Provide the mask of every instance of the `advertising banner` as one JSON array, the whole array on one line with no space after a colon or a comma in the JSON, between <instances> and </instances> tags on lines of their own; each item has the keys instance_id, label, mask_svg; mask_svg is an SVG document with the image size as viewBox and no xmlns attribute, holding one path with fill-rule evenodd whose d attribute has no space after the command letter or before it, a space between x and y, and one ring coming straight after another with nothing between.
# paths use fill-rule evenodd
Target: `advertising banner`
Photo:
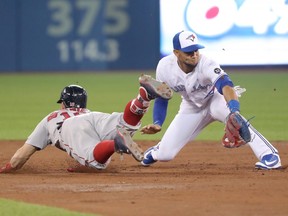
<instances>
[{"instance_id":1,"label":"advertising banner","mask_svg":"<svg viewBox=\"0 0 288 216\"><path fill-rule=\"evenodd\" d=\"M184 30L190 30L197 34L200 41L205 47L201 52L216 59L220 64L233 66L236 65L288 65L288 1L284 0L193 0L160 0L160 31L161 43L160 47L161 55L164 56L172 52L172 38L178 32Z\"/></svg>"}]
</instances>

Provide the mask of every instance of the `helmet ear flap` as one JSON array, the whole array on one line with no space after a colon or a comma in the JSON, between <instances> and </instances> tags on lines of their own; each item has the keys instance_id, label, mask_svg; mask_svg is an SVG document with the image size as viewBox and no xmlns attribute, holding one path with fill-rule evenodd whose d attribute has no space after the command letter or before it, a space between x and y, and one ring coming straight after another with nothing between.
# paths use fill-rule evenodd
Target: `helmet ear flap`
<instances>
[{"instance_id":1,"label":"helmet ear flap","mask_svg":"<svg viewBox=\"0 0 288 216\"><path fill-rule=\"evenodd\" d=\"M70 106L72 107L79 108L86 108L87 104L87 95L86 91L82 93L77 95L73 98L73 102L70 102Z\"/></svg>"}]
</instances>

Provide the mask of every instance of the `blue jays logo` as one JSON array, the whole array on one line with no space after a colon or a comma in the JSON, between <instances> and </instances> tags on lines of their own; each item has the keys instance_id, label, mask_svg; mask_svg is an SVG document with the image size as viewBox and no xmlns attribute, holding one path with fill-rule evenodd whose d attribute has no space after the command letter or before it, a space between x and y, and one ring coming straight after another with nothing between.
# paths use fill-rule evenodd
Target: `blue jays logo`
<instances>
[{"instance_id":1,"label":"blue jays logo","mask_svg":"<svg viewBox=\"0 0 288 216\"><path fill-rule=\"evenodd\" d=\"M195 36L196 35L191 34L193 35L191 35L186 38L188 40L192 40L190 41L194 42Z\"/></svg>"}]
</instances>

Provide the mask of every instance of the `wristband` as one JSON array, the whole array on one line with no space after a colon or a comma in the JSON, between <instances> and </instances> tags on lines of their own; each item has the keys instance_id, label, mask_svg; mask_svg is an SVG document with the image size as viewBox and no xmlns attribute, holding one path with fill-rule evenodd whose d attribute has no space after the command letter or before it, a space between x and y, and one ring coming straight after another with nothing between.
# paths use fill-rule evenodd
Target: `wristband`
<instances>
[{"instance_id":1,"label":"wristband","mask_svg":"<svg viewBox=\"0 0 288 216\"><path fill-rule=\"evenodd\" d=\"M239 101L233 99L229 101L228 104L227 104L230 110L230 112L234 113L235 112L237 111L240 112L240 105Z\"/></svg>"}]
</instances>

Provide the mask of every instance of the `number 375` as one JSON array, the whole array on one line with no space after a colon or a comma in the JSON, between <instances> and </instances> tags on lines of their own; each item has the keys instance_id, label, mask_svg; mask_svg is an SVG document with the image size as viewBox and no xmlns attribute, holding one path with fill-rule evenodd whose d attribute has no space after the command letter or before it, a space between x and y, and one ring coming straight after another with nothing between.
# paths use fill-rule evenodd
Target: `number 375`
<instances>
[{"instance_id":1,"label":"number 375","mask_svg":"<svg viewBox=\"0 0 288 216\"><path fill-rule=\"evenodd\" d=\"M97 23L102 26L102 33L108 35L118 35L126 31L129 27L130 21L129 16L126 11L128 4L128 0L49 0L48 3L48 10L51 11L50 22L47 27L47 32L49 36L56 37L61 37L65 36L75 30L75 33L79 36L85 36L90 34L93 27L98 20L102 20L102 24L101 22ZM76 23L79 23L78 26L75 25L73 15L73 10L78 10L83 13L81 13L81 19Z\"/></svg>"}]
</instances>

